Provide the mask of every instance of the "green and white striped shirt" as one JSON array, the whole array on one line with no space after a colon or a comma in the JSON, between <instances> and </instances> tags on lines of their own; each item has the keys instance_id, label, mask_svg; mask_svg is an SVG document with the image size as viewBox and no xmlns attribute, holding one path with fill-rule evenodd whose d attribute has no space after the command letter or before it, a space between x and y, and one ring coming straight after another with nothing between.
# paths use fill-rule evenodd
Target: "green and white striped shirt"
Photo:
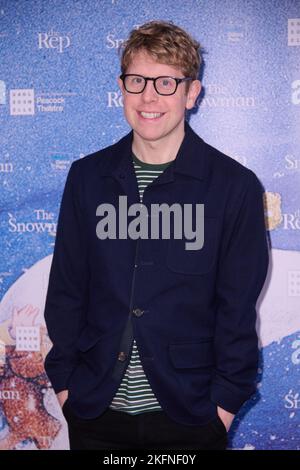
<instances>
[{"instance_id":1,"label":"green and white striped shirt","mask_svg":"<svg viewBox=\"0 0 300 470\"><path fill-rule=\"evenodd\" d=\"M109 407L112 409L125 412L133 415L151 411L161 410L162 409L151 388L142 366L139 355L135 339L134 339L132 352L129 363L118 390ZM160 164L150 164L140 161L133 153L133 160L138 186L141 203L143 200L143 193L148 184L151 184L167 167L171 162Z\"/></svg>"}]
</instances>

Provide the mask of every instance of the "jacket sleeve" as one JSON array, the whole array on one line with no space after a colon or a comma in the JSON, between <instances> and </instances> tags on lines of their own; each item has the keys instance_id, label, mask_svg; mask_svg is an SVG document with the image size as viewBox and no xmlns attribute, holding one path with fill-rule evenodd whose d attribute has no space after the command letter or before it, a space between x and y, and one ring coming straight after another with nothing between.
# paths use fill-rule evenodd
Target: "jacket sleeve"
<instances>
[{"instance_id":1,"label":"jacket sleeve","mask_svg":"<svg viewBox=\"0 0 300 470\"><path fill-rule=\"evenodd\" d=\"M79 181L77 177L78 171L78 162L73 162L68 173L63 193L58 220L54 251L50 272L44 314L49 336L53 345L45 360L45 369L56 394L67 387L68 379L76 364L76 352L75 343L84 324L87 301L88 278L87 245L85 237L82 208L80 207L78 195L80 191Z\"/></svg>"},{"instance_id":2,"label":"jacket sleeve","mask_svg":"<svg viewBox=\"0 0 300 470\"><path fill-rule=\"evenodd\" d=\"M263 199L263 189L258 179L252 171L248 169L248 180L232 203L226 218L220 254L216 288L217 298L216 326L214 344L216 367L211 389L211 398L213 402L227 411L235 414L246 400L255 392L259 350L256 329L256 303L267 274L269 255L264 218Z\"/></svg>"}]
</instances>

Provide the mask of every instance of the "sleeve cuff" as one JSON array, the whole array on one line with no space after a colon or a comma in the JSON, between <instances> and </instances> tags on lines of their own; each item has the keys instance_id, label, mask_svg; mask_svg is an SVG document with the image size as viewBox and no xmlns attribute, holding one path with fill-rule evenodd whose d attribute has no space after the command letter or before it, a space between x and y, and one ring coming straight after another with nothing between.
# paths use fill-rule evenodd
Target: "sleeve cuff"
<instances>
[{"instance_id":1,"label":"sleeve cuff","mask_svg":"<svg viewBox=\"0 0 300 470\"><path fill-rule=\"evenodd\" d=\"M222 408L227 411L233 414L237 414L239 410L242 406L251 396L255 390L248 392L243 392L235 387L231 383L229 386L225 386L218 383L214 382L211 389L211 399L214 403Z\"/></svg>"},{"instance_id":2,"label":"sleeve cuff","mask_svg":"<svg viewBox=\"0 0 300 470\"><path fill-rule=\"evenodd\" d=\"M58 374L54 376L49 377L48 373L47 375L48 377L53 389L56 394L64 390L68 389L67 383L68 385L68 380L70 376L71 372L70 371Z\"/></svg>"}]
</instances>

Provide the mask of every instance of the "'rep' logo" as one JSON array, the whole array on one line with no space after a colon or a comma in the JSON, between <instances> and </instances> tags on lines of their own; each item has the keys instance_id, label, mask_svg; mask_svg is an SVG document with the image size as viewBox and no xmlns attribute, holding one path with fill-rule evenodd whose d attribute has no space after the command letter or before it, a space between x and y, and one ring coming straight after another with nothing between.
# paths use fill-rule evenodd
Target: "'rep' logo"
<instances>
[{"instance_id":1,"label":"'rep' logo","mask_svg":"<svg viewBox=\"0 0 300 470\"><path fill-rule=\"evenodd\" d=\"M41 49L54 49L58 51L59 53L63 53L65 49L69 48L71 43L71 41L70 36L61 34L59 32L51 31L50 32L44 33L38 33L38 48Z\"/></svg>"}]
</instances>

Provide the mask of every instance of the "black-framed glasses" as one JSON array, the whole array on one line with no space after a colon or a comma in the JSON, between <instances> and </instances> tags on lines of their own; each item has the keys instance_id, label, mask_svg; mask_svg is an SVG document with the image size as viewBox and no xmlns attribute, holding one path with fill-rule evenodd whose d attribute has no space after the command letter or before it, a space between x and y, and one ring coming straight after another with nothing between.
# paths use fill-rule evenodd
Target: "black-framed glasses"
<instances>
[{"instance_id":1,"label":"black-framed glasses","mask_svg":"<svg viewBox=\"0 0 300 470\"><path fill-rule=\"evenodd\" d=\"M190 77L178 78L166 76L152 77L145 77L141 75L135 74L123 74L119 76L123 82L125 90L130 93L138 94L143 92L145 88L148 81L153 81L154 87L158 94L167 96L175 93L179 84L189 80L194 80Z\"/></svg>"}]
</instances>

